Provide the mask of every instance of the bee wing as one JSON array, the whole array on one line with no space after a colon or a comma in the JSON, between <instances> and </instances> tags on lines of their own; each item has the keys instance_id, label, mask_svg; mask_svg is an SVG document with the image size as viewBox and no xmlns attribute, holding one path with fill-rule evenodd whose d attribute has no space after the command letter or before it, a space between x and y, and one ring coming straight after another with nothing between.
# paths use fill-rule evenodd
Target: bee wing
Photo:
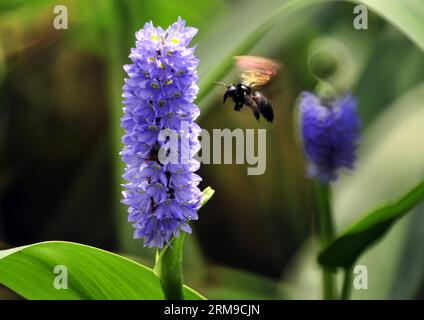
<instances>
[{"instance_id":1,"label":"bee wing","mask_svg":"<svg viewBox=\"0 0 424 320\"><path fill-rule=\"evenodd\" d=\"M266 58L253 56L234 56L235 62L239 70L241 81L245 84L249 86L254 87L260 86L265 84L273 77L278 73L281 68L281 64L275 61Z\"/></svg>"}]
</instances>

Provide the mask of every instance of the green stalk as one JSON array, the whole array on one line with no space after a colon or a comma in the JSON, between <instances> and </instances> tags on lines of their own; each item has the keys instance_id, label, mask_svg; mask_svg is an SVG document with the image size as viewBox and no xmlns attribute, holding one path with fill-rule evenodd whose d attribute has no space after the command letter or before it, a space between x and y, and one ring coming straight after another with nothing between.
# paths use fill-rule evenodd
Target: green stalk
<instances>
[{"instance_id":1,"label":"green stalk","mask_svg":"<svg viewBox=\"0 0 424 320\"><path fill-rule=\"evenodd\" d=\"M350 297L351 290L352 284L352 267L351 267L344 269L345 272L344 279L341 296L340 299L343 300L348 300Z\"/></svg>"},{"instance_id":2,"label":"green stalk","mask_svg":"<svg viewBox=\"0 0 424 320\"><path fill-rule=\"evenodd\" d=\"M161 250L158 250L156 256L156 263L154 268L155 272L160 279L160 281L166 300L184 300L182 266L182 259L184 239L185 235L183 231L180 236L172 241L170 245L166 246Z\"/></svg>"},{"instance_id":3,"label":"green stalk","mask_svg":"<svg viewBox=\"0 0 424 320\"><path fill-rule=\"evenodd\" d=\"M154 270L160 281L166 300L184 300L183 281L182 270L183 248L185 233L181 232L180 236L172 240L170 244L161 249L156 251L156 261ZM207 187L202 191L201 204L199 209L205 205L211 198L215 192L211 187Z\"/></svg>"},{"instance_id":4,"label":"green stalk","mask_svg":"<svg viewBox=\"0 0 424 320\"><path fill-rule=\"evenodd\" d=\"M315 186L317 202L319 207L318 222L319 235L320 241L320 245L322 249L326 247L334 238L334 230L332 218L331 199L331 193L330 186L317 181ZM333 272L330 268L326 267L322 267L323 293L323 298L326 300L331 300L335 298Z\"/></svg>"}]
</instances>

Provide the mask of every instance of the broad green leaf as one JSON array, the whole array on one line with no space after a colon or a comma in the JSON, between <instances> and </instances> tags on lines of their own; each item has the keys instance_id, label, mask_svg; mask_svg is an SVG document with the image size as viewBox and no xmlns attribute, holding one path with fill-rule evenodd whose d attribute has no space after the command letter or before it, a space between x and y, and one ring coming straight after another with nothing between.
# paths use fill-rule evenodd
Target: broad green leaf
<instances>
[{"instance_id":1,"label":"broad green leaf","mask_svg":"<svg viewBox=\"0 0 424 320\"><path fill-rule=\"evenodd\" d=\"M396 270L396 274L393 280L390 290L389 299L418 299L420 291L424 286L424 275L423 271L424 267L424 247L416 245L420 243L424 243L424 203L422 203L414 212L408 224L408 227L406 231L406 239L401 251L400 258Z\"/></svg>"},{"instance_id":2,"label":"broad green leaf","mask_svg":"<svg viewBox=\"0 0 424 320\"><path fill-rule=\"evenodd\" d=\"M391 0L353 0L355 2L364 4L377 14L381 16L398 29L421 49L424 51L424 29L423 25L424 17L424 1L408 0L399 0L395 1Z\"/></svg>"},{"instance_id":3,"label":"broad green leaf","mask_svg":"<svg viewBox=\"0 0 424 320\"><path fill-rule=\"evenodd\" d=\"M357 96L361 96L360 103L360 112L364 128L368 127L377 116L383 111L387 104L395 100L407 91L423 81L423 73L417 70L424 70L424 65L423 52L401 34L390 31L380 33L378 38L372 37L368 38L372 41L366 48L370 48L371 54L367 62L363 67L362 73L355 86L354 90ZM365 48L353 45L354 50L364 51ZM363 38L363 34L356 31L353 33ZM397 74L395 78L387 75ZM354 56L357 57L357 52L353 52ZM402 59L403 63L396 63Z\"/></svg>"},{"instance_id":4,"label":"broad green leaf","mask_svg":"<svg viewBox=\"0 0 424 320\"><path fill-rule=\"evenodd\" d=\"M424 181L423 181L397 201L382 206L372 211L359 221L354 224L333 241L325 250L321 252L318 258L319 263L323 265L337 267L350 267L365 250L384 235L394 223L407 213L424 199Z\"/></svg>"},{"instance_id":5,"label":"broad green leaf","mask_svg":"<svg viewBox=\"0 0 424 320\"><path fill-rule=\"evenodd\" d=\"M118 255L96 248L76 243L56 241L39 243L7 250L0 251L0 283L27 299L55 299L59 300L76 299L163 299L164 297L158 278L151 269ZM56 266L66 266L68 274L68 289L56 289L54 285L55 275L54 270ZM186 299L204 299L201 295L189 288L185 287L184 292Z\"/></svg>"}]
</instances>

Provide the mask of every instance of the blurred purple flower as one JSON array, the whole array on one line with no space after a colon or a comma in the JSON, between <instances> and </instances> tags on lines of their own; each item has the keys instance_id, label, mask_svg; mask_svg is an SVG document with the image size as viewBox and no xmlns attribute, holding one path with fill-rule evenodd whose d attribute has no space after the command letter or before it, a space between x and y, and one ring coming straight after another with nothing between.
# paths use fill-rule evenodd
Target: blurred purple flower
<instances>
[{"instance_id":1,"label":"blurred purple flower","mask_svg":"<svg viewBox=\"0 0 424 320\"><path fill-rule=\"evenodd\" d=\"M318 178L323 182L329 182L337 179L337 170L343 167L353 169L356 158L356 151L359 141L361 124L357 109L357 101L352 95L348 94L342 97L330 100L324 100L312 93L302 92L300 103L301 129L304 149L309 162L308 171L308 176Z\"/></svg>"},{"instance_id":2,"label":"blurred purple flower","mask_svg":"<svg viewBox=\"0 0 424 320\"><path fill-rule=\"evenodd\" d=\"M135 228L134 238L144 238L144 246L161 248L173 238L179 236L180 231L191 233L189 221L197 219L197 210L200 205L201 193L197 186L202 178L192 172L198 170L200 164L191 157L201 148L198 138L201 129L194 122L200 113L198 107L192 103L198 92L197 82L198 78L196 69L199 61L194 55L194 48L188 48L189 43L196 33L197 29L185 26L185 22L180 18L166 30L148 23L136 33L136 47L131 50L130 58L133 64L125 65L124 69L128 75L123 88L124 105L121 126L126 131L122 139L124 147L120 154L126 165L123 177L129 182L124 185L126 189L123 193L123 203L129 206L129 220ZM186 138L188 142L188 161L184 162L164 164L159 161L159 150L169 144L169 139L161 139L160 134L163 129L173 130L178 139ZM178 159L182 160L184 149L178 153Z\"/></svg>"}]
</instances>

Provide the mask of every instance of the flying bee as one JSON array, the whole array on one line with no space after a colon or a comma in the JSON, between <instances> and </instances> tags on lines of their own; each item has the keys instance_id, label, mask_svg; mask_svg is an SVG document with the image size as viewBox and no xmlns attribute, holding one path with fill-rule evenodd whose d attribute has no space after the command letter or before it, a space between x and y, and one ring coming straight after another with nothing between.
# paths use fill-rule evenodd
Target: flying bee
<instances>
[{"instance_id":1,"label":"flying bee","mask_svg":"<svg viewBox=\"0 0 424 320\"><path fill-rule=\"evenodd\" d=\"M235 63L239 70L241 82L239 83L226 85L226 84L219 82L214 82L220 85L225 86L226 90L223 96L223 102L225 103L227 98L231 98L235 104L234 109L235 111L239 111L245 105L251 109L256 119L259 120L261 114L267 121L272 122L274 118L274 114L272 106L269 99L264 94L257 90L257 88L264 85L277 74L281 67L279 63L263 57L247 56L235 56Z\"/></svg>"}]
</instances>

